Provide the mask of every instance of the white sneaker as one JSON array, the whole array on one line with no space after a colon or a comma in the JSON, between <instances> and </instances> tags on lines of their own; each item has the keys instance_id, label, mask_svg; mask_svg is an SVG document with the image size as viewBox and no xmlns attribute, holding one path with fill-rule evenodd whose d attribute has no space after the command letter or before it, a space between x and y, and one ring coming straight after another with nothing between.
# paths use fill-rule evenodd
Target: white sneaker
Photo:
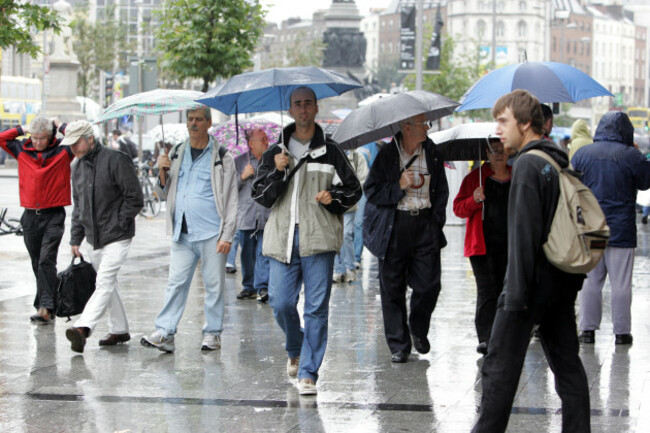
<instances>
[{"instance_id":1,"label":"white sneaker","mask_svg":"<svg viewBox=\"0 0 650 433\"><path fill-rule=\"evenodd\" d=\"M339 273L334 273L333 276L333 283L340 283L344 282L345 276L345 274Z\"/></svg>"},{"instance_id":2,"label":"white sneaker","mask_svg":"<svg viewBox=\"0 0 650 433\"><path fill-rule=\"evenodd\" d=\"M317 390L316 385L312 379L308 378L304 378L299 380L299 387L298 385L300 395L315 395L317 394Z\"/></svg>"},{"instance_id":3,"label":"white sneaker","mask_svg":"<svg viewBox=\"0 0 650 433\"><path fill-rule=\"evenodd\" d=\"M174 335L165 336L161 330L157 330L150 335L142 337L140 341L143 346L148 347L154 347L164 352L170 353L174 352Z\"/></svg>"},{"instance_id":4,"label":"white sneaker","mask_svg":"<svg viewBox=\"0 0 650 433\"><path fill-rule=\"evenodd\" d=\"M353 270L347 270L344 276L344 279L346 283L351 283L355 281L356 281L356 272Z\"/></svg>"},{"instance_id":5,"label":"white sneaker","mask_svg":"<svg viewBox=\"0 0 650 433\"><path fill-rule=\"evenodd\" d=\"M209 334L205 334L203 338L201 350L206 351L216 350L221 348L220 335Z\"/></svg>"},{"instance_id":6,"label":"white sneaker","mask_svg":"<svg viewBox=\"0 0 650 433\"><path fill-rule=\"evenodd\" d=\"M287 362L287 372L288 376L292 377L296 377L298 373L300 357L296 357L294 358L289 358Z\"/></svg>"}]
</instances>

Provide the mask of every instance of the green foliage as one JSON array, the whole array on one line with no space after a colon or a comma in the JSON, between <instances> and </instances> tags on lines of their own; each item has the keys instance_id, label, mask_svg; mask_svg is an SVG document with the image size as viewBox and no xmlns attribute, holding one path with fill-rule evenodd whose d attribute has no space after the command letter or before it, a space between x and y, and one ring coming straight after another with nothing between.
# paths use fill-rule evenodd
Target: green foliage
<instances>
[{"instance_id":1,"label":"green foliage","mask_svg":"<svg viewBox=\"0 0 650 433\"><path fill-rule=\"evenodd\" d=\"M34 59L42 49L34 43L32 35L33 31L42 31L48 29L52 29L57 35L60 31L60 18L58 13L46 7L42 7L31 3L15 0L0 0L0 48L15 47L17 52L29 54Z\"/></svg>"},{"instance_id":2,"label":"green foliage","mask_svg":"<svg viewBox=\"0 0 650 433\"><path fill-rule=\"evenodd\" d=\"M444 36L442 41L441 52L440 73L436 74L423 74L423 90L434 92L455 100L459 100L467 90L480 76L480 69L474 55L456 60L454 54L456 43L454 39L450 36ZM415 89L415 74L409 74L405 80L405 85L411 89Z\"/></svg>"},{"instance_id":3,"label":"green foliage","mask_svg":"<svg viewBox=\"0 0 650 433\"><path fill-rule=\"evenodd\" d=\"M279 67L314 66L321 67L322 65L326 45L322 39L313 39L309 40L305 31L300 31L297 36L294 45L290 47L286 47L281 58L276 57L272 58L268 65L270 68Z\"/></svg>"},{"instance_id":4,"label":"green foliage","mask_svg":"<svg viewBox=\"0 0 650 433\"><path fill-rule=\"evenodd\" d=\"M399 59L395 58L396 59L390 59L380 62L380 63L376 71L371 71L374 80L376 80L382 91L388 92L391 88L393 83L399 85L405 76L399 72Z\"/></svg>"},{"instance_id":5,"label":"green foliage","mask_svg":"<svg viewBox=\"0 0 650 433\"><path fill-rule=\"evenodd\" d=\"M160 53L159 64L161 70L169 70L181 80L188 78L198 78L203 80L203 91L207 91L210 83L219 77L228 77L238 74L252 66L251 57L259 39L263 33L265 12L257 1L247 0L166 0L159 14L159 24L156 31L157 49Z\"/></svg>"},{"instance_id":6,"label":"green foliage","mask_svg":"<svg viewBox=\"0 0 650 433\"><path fill-rule=\"evenodd\" d=\"M71 23L71 27L75 37L73 41L73 49L80 64L78 84L78 89L81 95L95 97L99 96L93 91L100 86L99 82L100 70L112 72L116 69L122 69L126 67L126 52L135 48L127 45L126 26L122 23L117 23L112 19L113 15L112 11L109 7L103 19L92 23L88 20L87 11L80 11Z\"/></svg>"}]
</instances>

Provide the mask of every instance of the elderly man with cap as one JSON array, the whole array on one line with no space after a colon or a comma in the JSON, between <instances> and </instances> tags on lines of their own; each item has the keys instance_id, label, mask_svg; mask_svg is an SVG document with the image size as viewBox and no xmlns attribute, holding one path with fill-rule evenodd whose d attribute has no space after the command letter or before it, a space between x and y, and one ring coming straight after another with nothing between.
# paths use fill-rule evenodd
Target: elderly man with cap
<instances>
[{"instance_id":1,"label":"elderly man with cap","mask_svg":"<svg viewBox=\"0 0 650 433\"><path fill-rule=\"evenodd\" d=\"M30 317L31 322L38 325L53 324L57 301L57 254L64 231L65 215L64 206L71 205L70 176L70 163L74 157L68 146L61 146L61 139L56 138L57 127L63 134L65 126L41 116L34 119L29 126L16 126L0 133L0 148L5 150L17 160L18 164L20 203L25 210L21 219L24 235L24 241L30 256L37 287L34 303L37 312ZM28 139L20 141L16 138L28 134L32 136Z\"/></svg>"},{"instance_id":2,"label":"elderly man with cap","mask_svg":"<svg viewBox=\"0 0 650 433\"><path fill-rule=\"evenodd\" d=\"M80 246L85 237L88 245L87 252L97 273L95 291L74 326L67 329L66 336L71 343L72 351L83 352L87 339L103 314L109 309L108 335L98 342L100 346L117 344L128 341L130 337L125 309L119 291L117 275L125 260L135 233L135 218L143 207L143 196L132 161L127 155L119 151L99 145L94 138L91 124L80 119L68 125L63 143L68 145L79 161L72 168L72 182L74 202L70 243L73 255L81 257Z\"/></svg>"}]
</instances>

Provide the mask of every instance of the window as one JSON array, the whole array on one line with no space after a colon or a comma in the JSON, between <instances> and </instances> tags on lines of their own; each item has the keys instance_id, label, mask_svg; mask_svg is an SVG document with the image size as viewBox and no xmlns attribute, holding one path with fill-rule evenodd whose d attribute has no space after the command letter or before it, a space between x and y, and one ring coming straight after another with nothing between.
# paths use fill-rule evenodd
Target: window
<instances>
[{"instance_id":1,"label":"window","mask_svg":"<svg viewBox=\"0 0 650 433\"><path fill-rule=\"evenodd\" d=\"M496 25L496 27L495 32L497 37L503 37L505 33L505 25L503 21L498 21Z\"/></svg>"},{"instance_id":2,"label":"window","mask_svg":"<svg viewBox=\"0 0 650 433\"><path fill-rule=\"evenodd\" d=\"M524 1L519 1L519 10L521 11L525 11L527 7L526 2Z\"/></svg>"},{"instance_id":3,"label":"window","mask_svg":"<svg viewBox=\"0 0 650 433\"><path fill-rule=\"evenodd\" d=\"M557 38L554 36L552 39L552 51L556 51L557 49Z\"/></svg>"},{"instance_id":4,"label":"window","mask_svg":"<svg viewBox=\"0 0 650 433\"><path fill-rule=\"evenodd\" d=\"M525 22L523 21L519 21L517 26L519 39L520 38L525 38L527 35L527 26Z\"/></svg>"},{"instance_id":5,"label":"window","mask_svg":"<svg viewBox=\"0 0 650 433\"><path fill-rule=\"evenodd\" d=\"M477 22L476 31L476 35L479 40L485 35L486 24L484 20L483 21L482 19Z\"/></svg>"}]
</instances>

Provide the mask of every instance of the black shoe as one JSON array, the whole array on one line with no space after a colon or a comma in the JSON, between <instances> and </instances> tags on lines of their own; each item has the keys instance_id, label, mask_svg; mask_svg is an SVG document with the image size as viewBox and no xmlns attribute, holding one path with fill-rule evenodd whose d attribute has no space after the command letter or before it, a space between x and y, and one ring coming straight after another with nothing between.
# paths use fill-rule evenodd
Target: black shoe
<instances>
[{"instance_id":1,"label":"black shoe","mask_svg":"<svg viewBox=\"0 0 650 433\"><path fill-rule=\"evenodd\" d=\"M630 334L616 334L615 339L615 344L618 345L629 345L633 343L633 336Z\"/></svg>"},{"instance_id":2,"label":"black shoe","mask_svg":"<svg viewBox=\"0 0 650 433\"><path fill-rule=\"evenodd\" d=\"M257 297L257 301L260 302L265 303L267 302L269 298L268 291L267 289L260 289L260 291Z\"/></svg>"},{"instance_id":3,"label":"black shoe","mask_svg":"<svg viewBox=\"0 0 650 433\"><path fill-rule=\"evenodd\" d=\"M115 334L109 333L104 338L99 340L99 346L113 346L119 343L124 343L130 340L130 333Z\"/></svg>"},{"instance_id":4,"label":"black shoe","mask_svg":"<svg viewBox=\"0 0 650 433\"><path fill-rule=\"evenodd\" d=\"M407 353L402 351L398 351L398 352L392 354L391 361L394 363L406 363L408 360L409 354Z\"/></svg>"},{"instance_id":5,"label":"black shoe","mask_svg":"<svg viewBox=\"0 0 650 433\"><path fill-rule=\"evenodd\" d=\"M234 266L226 266L225 268L225 272L230 274L235 273L236 273L236 267Z\"/></svg>"},{"instance_id":6,"label":"black shoe","mask_svg":"<svg viewBox=\"0 0 650 433\"><path fill-rule=\"evenodd\" d=\"M642 216L641 220L642 224L647 224L648 222L648 216L646 215L647 216Z\"/></svg>"},{"instance_id":7,"label":"black shoe","mask_svg":"<svg viewBox=\"0 0 650 433\"><path fill-rule=\"evenodd\" d=\"M595 331L591 330L585 330L587 331L582 331L578 337L580 342L584 344L594 344L595 342Z\"/></svg>"},{"instance_id":8,"label":"black shoe","mask_svg":"<svg viewBox=\"0 0 650 433\"><path fill-rule=\"evenodd\" d=\"M248 289L244 289L237 295L237 299L241 300L250 299L256 299L257 295L255 291L253 290Z\"/></svg>"},{"instance_id":9,"label":"black shoe","mask_svg":"<svg viewBox=\"0 0 650 433\"><path fill-rule=\"evenodd\" d=\"M487 342L482 342L477 345L476 350L479 353L485 356L486 354L487 356L488 349Z\"/></svg>"},{"instance_id":10,"label":"black shoe","mask_svg":"<svg viewBox=\"0 0 650 433\"><path fill-rule=\"evenodd\" d=\"M413 345L417 352L421 354L425 354L429 352L430 350L430 344L426 336L421 338L418 337L413 334L411 334Z\"/></svg>"}]
</instances>

